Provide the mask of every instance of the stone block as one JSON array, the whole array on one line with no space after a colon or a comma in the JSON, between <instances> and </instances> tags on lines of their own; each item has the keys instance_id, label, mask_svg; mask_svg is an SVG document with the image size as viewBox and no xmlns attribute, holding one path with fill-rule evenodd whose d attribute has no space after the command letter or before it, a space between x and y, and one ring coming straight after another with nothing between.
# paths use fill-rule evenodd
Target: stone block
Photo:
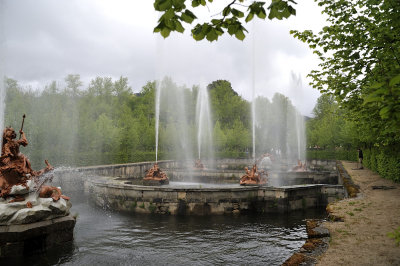
<instances>
[{"instance_id":1,"label":"stone block","mask_svg":"<svg viewBox=\"0 0 400 266\"><path fill-rule=\"evenodd\" d=\"M177 196L178 200L186 200L186 192L178 192L178 198Z\"/></svg>"},{"instance_id":2,"label":"stone block","mask_svg":"<svg viewBox=\"0 0 400 266\"><path fill-rule=\"evenodd\" d=\"M50 220L27 224L15 225L4 225L0 226L0 258L18 256L29 253L36 251L34 250L41 251L50 248L61 243L68 242L73 239L73 231L75 224L75 219L70 216L68 216L57 218Z\"/></svg>"}]
</instances>

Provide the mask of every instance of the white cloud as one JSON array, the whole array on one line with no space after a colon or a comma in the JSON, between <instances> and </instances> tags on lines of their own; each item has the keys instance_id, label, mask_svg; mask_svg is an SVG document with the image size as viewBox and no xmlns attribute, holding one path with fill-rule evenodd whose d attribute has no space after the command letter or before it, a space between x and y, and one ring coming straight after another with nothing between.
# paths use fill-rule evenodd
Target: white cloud
<instances>
[{"instance_id":1,"label":"white cloud","mask_svg":"<svg viewBox=\"0 0 400 266\"><path fill-rule=\"evenodd\" d=\"M2 55L5 61L5 74L16 79L24 84L41 87L53 80L62 81L67 74L78 73L87 84L95 76L127 77L133 89L137 92L148 81L164 75L171 76L176 83L190 86L198 84L205 86L216 79L225 79L231 81L233 88L246 99L250 99L253 73L253 61L255 66L256 94L271 97L277 90L289 96L303 114L309 115L319 94L308 86L307 73L317 65L316 59L306 45L289 35L289 29L308 29L319 30L323 21L318 7L313 1L305 1L297 5L297 16L285 21L260 21L245 26L251 32L243 42L239 41L232 37L224 36L217 42L210 43L206 41L198 42L191 39L189 29L183 34L173 33L165 40L153 33L153 28L156 24L158 14L153 9L153 1L107 0L94 0L88 1L68 0L51 1L3 0L3 10L0 30L4 40ZM290 89L291 71L300 75L303 82L300 94ZM203 7L201 17L207 17L218 12L218 7L210 11ZM255 53L253 58L253 46Z\"/></svg>"}]
</instances>

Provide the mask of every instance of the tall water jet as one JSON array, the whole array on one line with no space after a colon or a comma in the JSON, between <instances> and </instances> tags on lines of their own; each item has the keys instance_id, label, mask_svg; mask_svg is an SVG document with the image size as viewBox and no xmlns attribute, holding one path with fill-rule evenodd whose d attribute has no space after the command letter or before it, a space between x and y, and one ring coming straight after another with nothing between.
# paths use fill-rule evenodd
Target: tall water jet
<instances>
[{"instance_id":1,"label":"tall water jet","mask_svg":"<svg viewBox=\"0 0 400 266\"><path fill-rule=\"evenodd\" d=\"M295 117L296 122L296 126L297 146L297 158L302 161L305 160L306 140L305 133L304 118L301 114L300 112L296 111Z\"/></svg>"},{"instance_id":2,"label":"tall water jet","mask_svg":"<svg viewBox=\"0 0 400 266\"><path fill-rule=\"evenodd\" d=\"M192 153L194 141L193 142L188 136L193 136L194 132L192 126L193 122L190 118L190 111L189 107L195 105L191 101L195 99L190 99L190 90L182 86L178 86L169 78L164 78L159 89L159 110L159 143L158 148L169 153L169 157L172 159L185 160L190 160L194 157Z\"/></svg>"},{"instance_id":3,"label":"tall water jet","mask_svg":"<svg viewBox=\"0 0 400 266\"><path fill-rule=\"evenodd\" d=\"M196 107L196 113L197 131L198 129L197 136L198 159L202 160L202 151L204 159L204 152L209 159L213 159L213 155L212 130L211 113L209 101L209 97L208 92L206 87L200 87L198 91Z\"/></svg>"},{"instance_id":4,"label":"tall water jet","mask_svg":"<svg viewBox=\"0 0 400 266\"><path fill-rule=\"evenodd\" d=\"M251 107L252 113L252 145L253 151L252 155L254 160L256 160L255 139L256 141L255 136L256 138L255 133L256 120L255 103L255 85L254 78L253 76L252 95L252 103Z\"/></svg>"},{"instance_id":5,"label":"tall water jet","mask_svg":"<svg viewBox=\"0 0 400 266\"><path fill-rule=\"evenodd\" d=\"M155 146L156 154L156 164L158 161L158 151L159 133L159 122L160 108L160 104L161 86L161 82L157 80L156 85L155 106L155 142L156 148Z\"/></svg>"},{"instance_id":6,"label":"tall water jet","mask_svg":"<svg viewBox=\"0 0 400 266\"><path fill-rule=\"evenodd\" d=\"M254 163L256 160L255 139L255 126L256 122L255 101L255 70L256 72L255 63L255 41L256 43L255 36L255 24L254 20L252 24L253 28L253 32L254 32L252 40L252 103L251 107L252 119L252 156L254 160Z\"/></svg>"},{"instance_id":7,"label":"tall water jet","mask_svg":"<svg viewBox=\"0 0 400 266\"><path fill-rule=\"evenodd\" d=\"M288 98L281 94L276 93L270 102L266 97L259 96L255 101L256 127L256 144L259 154L269 153L273 155L274 158L281 160L282 163L286 163L290 166L297 162L297 160L305 161L305 150L306 146L305 137L304 118Z\"/></svg>"}]
</instances>

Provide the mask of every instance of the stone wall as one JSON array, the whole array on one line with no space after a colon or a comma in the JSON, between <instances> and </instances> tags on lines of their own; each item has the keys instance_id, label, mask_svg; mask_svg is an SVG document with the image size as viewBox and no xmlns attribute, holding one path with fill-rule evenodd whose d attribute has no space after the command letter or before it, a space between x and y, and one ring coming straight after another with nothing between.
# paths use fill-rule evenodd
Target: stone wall
<instances>
[{"instance_id":1,"label":"stone wall","mask_svg":"<svg viewBox=\"0 0 400 266\"><path fill-rule=\"evenodd\" d=\"M73 191L81 191L84 185L84 181L90 178L95 178L101 176L107 176L120 177L128 179L142 179L145 175L145 171L152 167L155 162L142 162L138 163L134 163L111 165L105 165L59 170L55 172L54 184L61 187L65 193ZM313 172L292 172L270 171L269 181L272 186L307 184L338 184L336 165L336 161L329 161L313 160L306 163L310 168L317 170ZM207 170L203 171L201 176L197 175L193 170L191 181L196 182L204 182L219 183L223 182L230 183L236 183L244 173L243 169L238 170L234 168L242 168L243 165L251 165L252 159L216 159L215 163L219 170L217 171ZM170 177L171 181L177 181L188 180L188 171L183 171L181 167L193 162L162 161L158 161L160 168L165 170Z\"/></svg>"},{"instance_id":2,"label":"stone wall","mask_svg":"<svg viewBox=\"0 0 400 266\"><path fill-rule=\"evenodd\" d=\"M335 185L308 185L284 187L266 187L250 186L246 187L190 188L154 187L123 184L121 181L113 181L111 177L108 182L101 182L94 180L86 182L86 188L91 198L97 205L115 210L142 213L155 213L179 215L199 215L256 212L287 212L296 210L321 206L325 206L334 200L343 198L343 187Z\"/></svg>"},{"instance_id":3,"label":"stone wall","mask_svg":"<svg viewBox=\"0 0 400 266\"><path fill-rule=\"evenodd\" d=\"M109 176L126 178L137 179L141 179L145 176L146 172L145 171L151 168L154 164L154 162L142 162L138 163L119 164L111 165L104 165L85 167L67 169L63 169L59 170L54 173L53 183L57 186L62 186L63 192L82 191L84 186L84 181L94 177L105 176ZM161 169L174 168L178 168L178 162L172 161L159 161L158 164Z\"/></svg>"},{"instance_id":4,"label":"stone wall","mask_svg":"<svg viewBox=\"0 0 400 266\"><path fill-rule=\"evenodd\" d=\"M337 165L337 161L335 160L307 160L307 166L311 169L309 170L331 171L335 171L337 170L336 163Z\"/></svg>"}]
</instances>

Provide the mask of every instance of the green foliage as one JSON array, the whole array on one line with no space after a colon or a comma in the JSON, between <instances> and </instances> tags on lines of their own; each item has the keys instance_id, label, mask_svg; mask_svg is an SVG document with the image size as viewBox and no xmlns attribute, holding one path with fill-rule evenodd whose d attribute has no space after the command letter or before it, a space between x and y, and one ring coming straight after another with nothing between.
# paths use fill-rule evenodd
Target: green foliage
<instances>
[{"instance_id":1,"label":"green foliage","mask_svg":"<svg viewBox=\"0 0 400 266\"><path fill-rule=\"evenodd\" d=\"M319 150L315 149L315 150L310 149L312 150L307 150L306 156L308 160L316 159L327 160L340 160L357 161L358 159L358 154L356 150L351 150L337 149L335 150L331 149L323 150Z\"/></svg>"},{"instance_id":2,"label":"green foliage","mask_svg":"<svg viewBox=\"0 0 400 266\"><path fill-rule=\"evenodd\" d=\"M227 81L223 80L219 80L211 83L208 87L212 109L215 117L220 123L222 128L231 127L235 121L235 120L239 119L246 128L250 128L251 119L250 118L250 104L241 97L232 89L231 84Z\"/></svg>"},{"instance_id":3,"label":"green foliage","mask_svg":"<svg viewBox=\"0 0 400 266\"><path fill-rule=\"evenodd\" d=\"M397 246L399 246L400 244L400 225L398 228L393 231L395 232L391 232L387 233L387 236L390 238L394 239Z\"/></svg>"},{"instance_id":4,"label":"green foliage","mask_svg":"<svg viewBox=\"0 0 400 266\"><path fill-rule=\"evenodd\" d=\"M317 101L317 103L313 111L315 117L307 121L307 129L308 145L311 147L319 147L325 149L334 149L337 147L343 147L347 149L355 148L357 144L358 129L356 127L354 122L347 116L348 112L340 108L333 95L323 94Z\"/></svg>"},{"instance_id":5,"label":"green foliage","mask_svg":"<svg viewBox=\"0 0 400 266\"><path fill-rule=\"evenodd\" d=\"M256 16L263 20L268 16L264 7L265 2L255 1L249 5L245 5L243 0L233 0L218 13L218 17L214 16L208 21L196 24L191 31L193 37L197 42L205 38L210 42L218 40L218 37L227 32L229 35L234 36L239 40L243 40L247 31L243 24L244 22L248 23ZM176 31L182 34L185 30L181 23L191 24L198 17L191 11L190 11L185 3L191 1L191 8L197 8L201 6L207 6L207 1L210 5L214 0L193 0L189 1L181 0L154 0L154 6L155 10L161 13L158 24L154 29L154 33L160 33L165 39L169 36L171 32ZM271 19L275 18L280 20L283 18L287 18L292 15L296 15L296 11L291 4L297 4L292 0L272 0L268 8L269 12L268 18Z\"/></svg>"},{"instance_id":6,"label":"green foliage","mask_svg":"<svg viewBox=\"0 0 400 266\"><path fill-rule=\"evenodd\" d=\"M92 80L87 88L83 90L79 75L69 75L65 78L66 86L62 89L54 80L40 92L29 90L20 86L16 80L10 79L5 80L7 94L5 116L5 124L19 130L22 114L27 113L24 128L30 145L21 149L30 159L35 170L44 167L44 160L49 159L54 166L81 166L135 162L155 160L155 82L149 82L142 89L140 93L134 94L128 84L127 78L121 77L115 81L108 77L97 77ZM251 145L249 117L249 103L238 96L227 81L217 81L209 84L211 109L215 111L213 124L217 156L245 157L244 151ZM174 121L178 111L186 114L188 131L191 138L188 143L196 143L195 107L198 88L180 88L168 78L162 104L170 103L171 107L181 105L172 92L176 90L188 107L184 110L165 107L160 117L160 141L158 159L181 159L182 155L176 144L177 139L182 138L179 121Z\"/></svg>"},{"instance_id":7,"label":"green foliage","mask_svg":"<svg viewBox=\"0 0 400 266\"><path fill-rule=\"evenodd\" d=\"M363 150L365 159L364 162L365 165L372 170L378 172L381 176L385 178L390 179L396 182L400 182L400 151L398 147L380 147L374 146Z\"/></svg>"},{"instance_id":8,"label":"green foliage","mask_svg":"<svg viewBox=\"0 0 400 266\"><path fill-rule=\"evenodd\" d=\"M319 0L319 5L323 7L323 11L328 17L328 23L318 35L310 31L299 32L291 31L295 37L307 43L320 58L320 70L313 70L309 75L313 80L311 84L323 93L327 92L334 95L342 107L346 109L355 120L358 128L367 133L360 137L361 142L372 144L388 145L400 141L400 39L398 32L400 28L400 2L396 0L374 1L358 0L354 1L346 0L337 1Z\"/></svg>"},{"instance_id":9,"label":"green foliage","mask_svg":"<svg viewBox=\"0 0 400 266\"><path fill-rule=\"evenodd\" d=\"M364 147L365 153L364 160L366 165L379 173L384 177L399 181L399 157L400 151L396 148L400 143L400 37L400 2L396 0L373 1L355 0L342 0L338 1L322 0L317 0L327 17L328 24L319 33L315 34L308 30L302 32L294 31L290 32L298 39L309 44L309 46L320 59L319 69L311 71L309 75L312 79L311 85L335 101L325 105L323 109L329 112L319 117L317 111L316 118L308 122L309 144L332 148L337 147L354 148L358 146ZM329 106L334 108L329 111Z\"/></svg>"}]
</instances>

